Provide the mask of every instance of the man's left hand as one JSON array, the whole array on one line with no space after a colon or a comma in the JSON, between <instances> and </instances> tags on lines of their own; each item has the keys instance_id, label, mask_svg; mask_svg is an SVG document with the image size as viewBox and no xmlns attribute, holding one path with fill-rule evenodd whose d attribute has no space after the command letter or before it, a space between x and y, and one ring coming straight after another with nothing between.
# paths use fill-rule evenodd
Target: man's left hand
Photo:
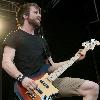
<instances>
[{"instance_id":1,"label":"man's left hand","mask_svg":"<svg viewBox=\"0 0 100 100\"><path fill-rule=\"evenodd\" d=\"M78 49L80 50L76 53L80 55L79 59L77 60L79 61L84 59L86 55L86 51L83 49Z\"/></svg>"}]
</instances>

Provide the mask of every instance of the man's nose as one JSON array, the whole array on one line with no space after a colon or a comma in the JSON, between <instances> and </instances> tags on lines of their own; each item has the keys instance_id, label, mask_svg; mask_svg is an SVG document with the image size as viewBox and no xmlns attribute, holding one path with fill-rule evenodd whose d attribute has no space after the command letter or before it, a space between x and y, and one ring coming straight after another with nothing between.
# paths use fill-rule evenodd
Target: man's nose
<instances>
[{"instance_id":1,"label":"man's nose","mask_svg":"<svg viewBox=\"0 0 100 100\"><path fill-rule=\"evenodd\" d=\"M38 11L37 16L41 17L41 15Z\"/></svg>"}]
</instances>

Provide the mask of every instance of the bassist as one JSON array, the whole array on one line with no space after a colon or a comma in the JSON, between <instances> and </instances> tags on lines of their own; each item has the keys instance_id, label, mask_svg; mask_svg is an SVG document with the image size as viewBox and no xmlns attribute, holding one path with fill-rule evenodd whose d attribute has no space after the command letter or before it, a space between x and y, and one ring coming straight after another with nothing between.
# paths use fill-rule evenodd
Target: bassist
<instances>
[{"instance_id":1,"label":"bassist","mask_svg":"<svg viewBox=\"0 0 100 100\"><path fill-rule=\"evenodd\" d=\"M24 4L18 11L17 17L17 21L20 26L20 29L19 29L13 33L9 34L5 41L4 42L4 50L2 62L2 67L8 74L14 78L26 89L27 89L31 94L33 89L37 89L38 85L38 84L35 83L35 80L31 79L31 77L32 75L37 76L42 74L43 73L49 72L50 73L57 69L61 66L65 64L67 61L57 63L53 62L50 51L49 52L48 46L45 39L40 37L37 31L36 33L35 30L36 29L40 26L41 20L41 8L35 3L26 3L28 4ZM63 78L58 78L52 83L59 91L60 97L75 96L83 96L83 100L97 100L99 91L99 87L97 83L91 81L78 78L73 78L65 77ZM77 52L80 56L78 60L82 60L85 56L86 52L81 49ZM46 47L46 55L45 52L44 47L45 49ZM48 56L48 57L46 56L47 54Z\"/></svg>"}]
</instances>

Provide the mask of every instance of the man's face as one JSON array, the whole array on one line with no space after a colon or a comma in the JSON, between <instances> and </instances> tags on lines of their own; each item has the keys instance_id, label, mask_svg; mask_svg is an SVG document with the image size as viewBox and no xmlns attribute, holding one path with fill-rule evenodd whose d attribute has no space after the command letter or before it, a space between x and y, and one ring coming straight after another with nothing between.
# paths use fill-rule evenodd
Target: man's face
<instances>
[{"instance_id":1,"label":"man's face","mask_svg":"<svg viewBox=\"0 0 100 100\"><path fill-rule=\"evenodd\" d=\"M31 6L30 8L29 17L28 15L28 20L29 24L31 24L33 26L40 26L41 20L41 15L38 9L37 9L33 6Z\"/></svg>"}]
</instances>

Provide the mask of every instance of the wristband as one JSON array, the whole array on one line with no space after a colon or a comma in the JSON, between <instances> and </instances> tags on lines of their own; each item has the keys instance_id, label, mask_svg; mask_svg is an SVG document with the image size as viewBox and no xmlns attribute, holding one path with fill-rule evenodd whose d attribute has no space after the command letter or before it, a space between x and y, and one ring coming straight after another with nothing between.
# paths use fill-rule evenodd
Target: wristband
<instances>
[{"instance_id":1,"label":"wristband","mask_svg":"<svg viewBox=\"0 0 100 100\"><path fill-rule=\"evenodd\" d=\"M18 82L22 82L23 80L26 76L22 75L20 75L16 78Z\"/></svg>"}]
</instances>

